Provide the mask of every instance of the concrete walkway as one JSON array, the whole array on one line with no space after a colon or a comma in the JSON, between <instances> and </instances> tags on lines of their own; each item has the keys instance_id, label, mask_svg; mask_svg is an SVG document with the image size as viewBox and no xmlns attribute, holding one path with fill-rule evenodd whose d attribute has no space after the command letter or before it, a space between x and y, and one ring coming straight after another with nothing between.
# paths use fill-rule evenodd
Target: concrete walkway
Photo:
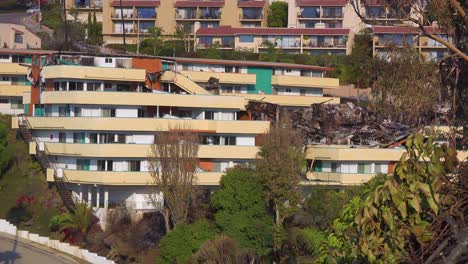
<instances>
[{"instance_id":1,"label":"concrete walkway","mask_svg":"<svg viewBox=\"0 0 468 264\"><path fill-rule=\"evenodd\" d=\"M0 233L0 264L34 264L38 263L57 264L68 264L87 263L81 260L78 260L66 254L51 249L43 245L35 243L3 233Z\"/></svg>"}]
</instances>

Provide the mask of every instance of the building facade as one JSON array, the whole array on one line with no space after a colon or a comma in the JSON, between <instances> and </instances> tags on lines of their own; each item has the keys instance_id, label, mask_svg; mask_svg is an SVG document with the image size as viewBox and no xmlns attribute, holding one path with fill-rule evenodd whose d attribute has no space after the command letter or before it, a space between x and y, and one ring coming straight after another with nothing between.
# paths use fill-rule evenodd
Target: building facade
<instances>
[{"instance_id":1,"label":"building facade","mask_svg":"<svg viewBox=\"0 0 468 264\"><path fill-rule=\"evenodd\" d=\"M268 5L268 1L240 1L236 0L190 1L171 0L159 1L147 0L133 1L127 0L122 2L122 7L119 0L112 0L108 1L104 1L103 12L103 34L105 44L118 43L123 43L123 35L125 32L127 43L137 43L138 39L144 39L148 34L149 27L157 27L162 29L163 34L168 35L173 35L179 32L188 36L193 36L196 31L200 28L215 28L225 25L229 25L239 27L265 27L267 19Z\"/></svg>"},{"instance_id":2,"label":"building facade","mask_svg":"<svg viewBox=\"0 0 468 264\"><path fill-rule=\"evenodd\" d=\"M158 193L154 194L151 174L148 161L152 144L159 131L169 131L183 128L196 132L200 139L196 185L217 186L224 171L232 166L253 164L261 142L262 135L268 131L271 122L253 117L248 106L251 100L291 107L301 107L316 103L339 103L339 98L322 97L322 87L338 87L338 80L323 77L329 68L282 63L271 63L199 59L126 56L93 56L84 54L41 51L26 51L0 50L6 59L0 67L1 74L27 76L31 84L25 82L21 89L22 107L22 115L12 120L12 126L19 129L24 138L29 141L30 151L47 170L47 180L61 186L74 202L85 202L94 207L108 208L123 202L129 209L141 211L158 209L153 200L162 201L162 196ZM280 89L305 89L307 94L294 94ZM0 86L1 93L13 90L12 84Z\"/></svg>"},{"instance_id":3,"label":"building facade","mask_svg":"<svg viewBox=\"0 0 468 264\"><path fill-rule=\"evenodd\" d=\"M41 38L29 30L23 25L4 23L0 23L0 48L11 49L41 49Z\"/></svg>"},{"instance_id":4,"label":"building facade","mask_svg":"<svg viewBox=\"0 0 468 264\"><path fill-rule=\"evenodd\" d=\"M202 28L197 31L195 37L195 49L214 48L244 50L248 50L254 52L265 52L271 47L281 49L284 53L305 54L310 54L314 55L323 54L331 54L344 55L349 53L353 42L349 38L350 30L342 28L242 28L220 27L218 28Z\"/></svg>"}]
</instances>

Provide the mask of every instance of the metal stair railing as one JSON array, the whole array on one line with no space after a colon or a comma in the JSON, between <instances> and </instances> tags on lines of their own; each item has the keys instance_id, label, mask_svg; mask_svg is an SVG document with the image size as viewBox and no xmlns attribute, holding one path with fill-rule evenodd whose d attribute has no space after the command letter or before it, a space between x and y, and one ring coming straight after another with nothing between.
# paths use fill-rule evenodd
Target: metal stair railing
<instances>
[{"instance_id":1,"label":"metal stair railing","mask_svg":"<svg viewBox=\"0 0 468 264\"><path fill-rule=\"evenodd\" d=\"M58 174L58 169L56 165L50 161L48 157L50 153L45 143L43 144L44 148L42 151L40 148L40 143L37 139L33 137L31 132L32 128L29 122L25 116L19 118L19 124L20 132L25 140L29 142L35 142L36 146L36 156L43 169L47 172L47 168L52 168L54 174L54 178L55 184L63 203L68 210L73 212L76 207L68 185L68 181L63 172L60 178Z\"/></svg>"}]
</instances>

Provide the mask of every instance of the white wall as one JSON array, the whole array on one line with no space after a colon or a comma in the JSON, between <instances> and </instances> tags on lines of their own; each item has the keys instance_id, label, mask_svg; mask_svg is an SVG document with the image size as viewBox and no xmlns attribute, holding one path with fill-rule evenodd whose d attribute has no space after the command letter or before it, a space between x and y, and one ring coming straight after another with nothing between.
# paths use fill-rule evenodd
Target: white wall
<instances>
[{"instance_id":1,"label":"white wall","mask_svg":"<svg viewBox=\"0 0 468 264\"><path fill-rule=\"evenodd\" d=\"M285 87L277 87L279 86L273 87L277 90L278 94L279 95L283 95L300 96L301 94L300 95L301 88ZM323 89L317 88L302 88L305 92L305 96L323 96Z\"/></svg>"},{"instance_id":2,"label":"white wall","mask_svg":"<svg viewBox=\"0 0 468 264\"><path fill-rule=\"evenodd\" d=\"M255 136L237 136L236 139L236 145L243 146L255 146Z\"/></svg>"}]
</instances>

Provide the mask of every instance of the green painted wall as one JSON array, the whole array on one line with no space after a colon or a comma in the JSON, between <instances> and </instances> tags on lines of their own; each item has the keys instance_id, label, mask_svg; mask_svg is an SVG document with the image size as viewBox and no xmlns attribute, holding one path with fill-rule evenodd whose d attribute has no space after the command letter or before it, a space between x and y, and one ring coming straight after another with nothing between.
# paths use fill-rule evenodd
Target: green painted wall
<instances>
[{"instance_id":1,"label":"green painted wall","mask_svg":"<svg viewBox=\"0 0 468 264\"><path fill-rule=\"evenodd\" d=\"M273 72L271 68L253 67L248 67L248 71L246 71L250 74L255 74L256 76L256 82L255 86L253 85L249 85L248 88L248 93L253 94L259 94L260 90L264 92L266 94L272 94L272 87L271 83L272 77Z\"/></svg>"},{"instance_id":2,"label":"green painted wall","mask_svg":"<svg viewBox=\"0 0 468 264\"><path fill-rule=\"evenodd\" d=\"M29 104L24 104L24 113L27 117L29 114Z\"/></svg>"}]
</instances>

